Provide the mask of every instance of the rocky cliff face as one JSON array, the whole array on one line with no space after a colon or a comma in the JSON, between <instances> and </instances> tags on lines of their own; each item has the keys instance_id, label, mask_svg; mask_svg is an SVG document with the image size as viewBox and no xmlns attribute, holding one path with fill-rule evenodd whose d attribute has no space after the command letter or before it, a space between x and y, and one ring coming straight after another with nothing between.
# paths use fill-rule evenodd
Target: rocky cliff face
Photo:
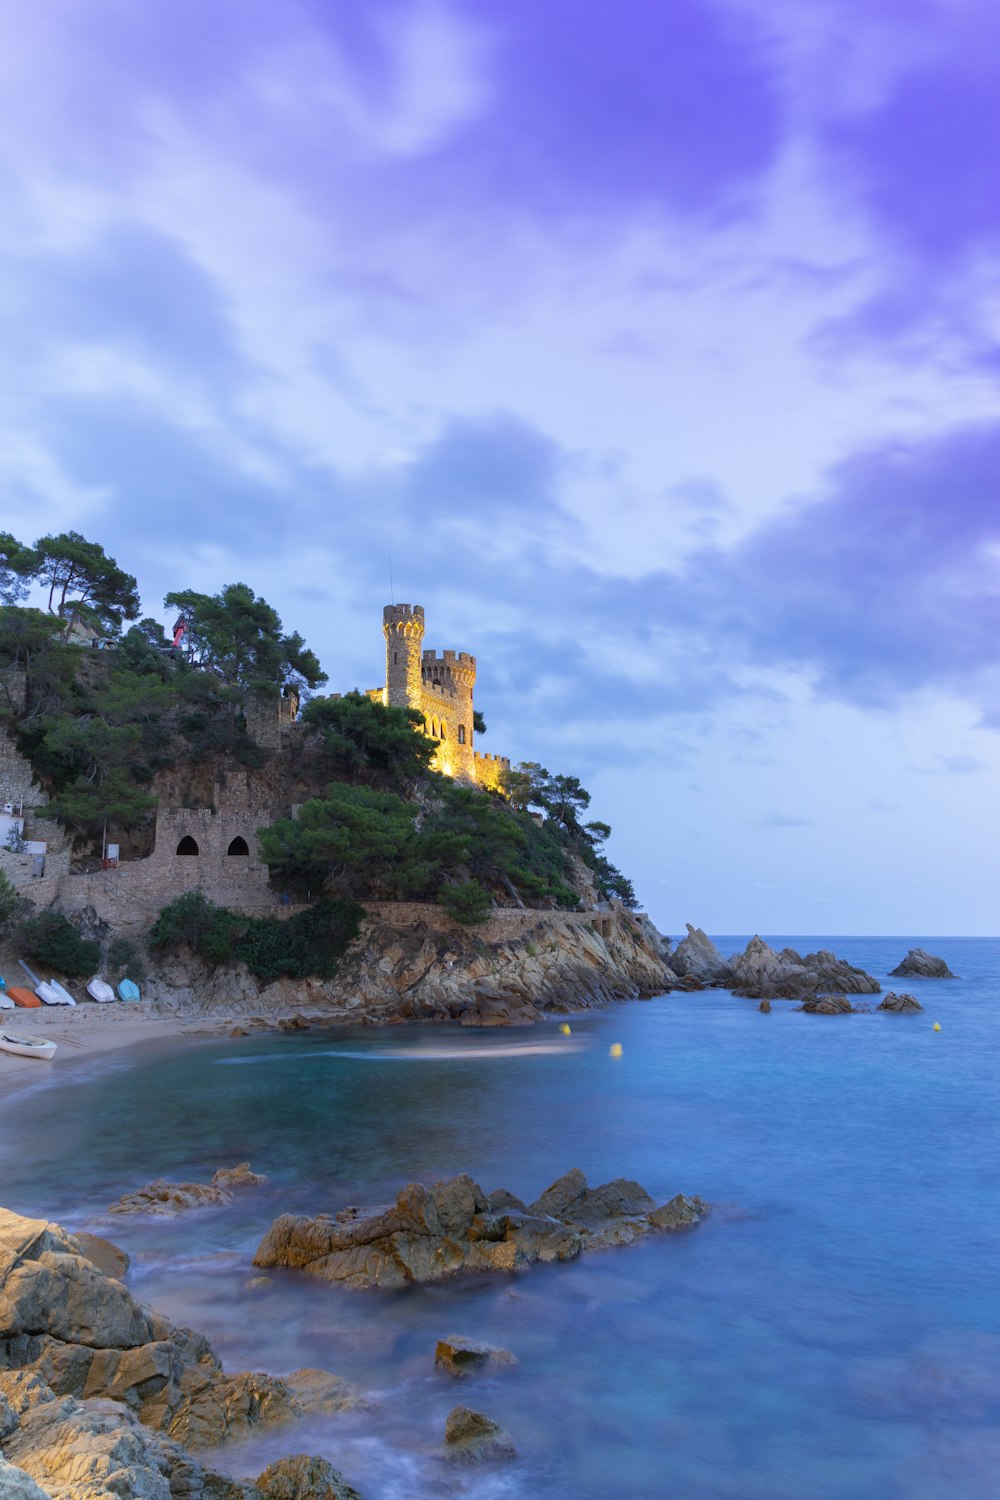
<instances>
[{"instance_id":1,"label":"rocky cliff face","mask_svg":"<svg viewBox=\"0 0 1000 1500\"><path fill-rule=\"evenodd\" d=\"M663 993L677 984L665 958L665 943L652 924L617 907L595 916L541 911L503 913L506 925L492 922L486 936L448 922L431 906L416 920L393 926L389 907L381 918L369 920L332 981L279 981L263 988L243 967L207 973L196 961L169 960L146 985L146 995L165 1008L250 1015L283 1013L299 1007L360 1012L373 1021L386 1022L420 1019L455 1020L473 1027L531 1023L544 1011L564 1012Z\"/></svg>"}]
</instances>

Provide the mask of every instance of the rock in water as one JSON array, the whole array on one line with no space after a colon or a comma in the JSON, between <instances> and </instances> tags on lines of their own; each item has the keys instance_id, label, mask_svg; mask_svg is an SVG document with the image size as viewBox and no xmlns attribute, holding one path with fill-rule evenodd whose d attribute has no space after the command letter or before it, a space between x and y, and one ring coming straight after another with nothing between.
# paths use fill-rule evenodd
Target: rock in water
<instances>
[{"instance_id":1,"label":"rock in water","mask_svg":"<svg viewBox=\"0 0 1000 1500\"><path fill-rule=\"evenodd\" d=\"M805 1000L799 1009L804 1012L825 1015L835 1015L853 1013L854 1008L844 995L825 995L819 997Z\"/></svg>"},{"instance_id":2,"label":"rock in water","mask_svg":"<svg viewBox=\"0 0 1000 1500\"><path fill-rule=\"evenodd\" d=\"M159 1178L143 1187L125 1195L107 1210L114 1214L147 1214L159 1216L174 1216L190 1208L226 1204L230 1202L234 1191L266 1184L266 1176L251 1171L249 1162L242 1162L231 1168L219 1168L209 1183L174 1183Z\"/></svg>"},{"instance_id":3,"label":"rock in water","mask_svg":"<svg viewBox=\"0 0 1000 1500\"><path fill-rule=\"evenodd\" d=\"M680 942L670 960L670 969L682 979L694 978L704 985L727 986L730 978L729 965L704 931L687 923L687 936Z\"/></svg>"},{"instance_id":4,"label":"rock in water","mask_svg":"<svg viewBox=\"0 0 1000 1500\"><path fill-rule=\"evenodd\" d=\"M903 993L888 992L877 1009L883 1011L898 1013L910 1013L921 1012L923 1008L913 995Z\"/></svg>"},{"instance_id":5,"label":"rock in water","mask_svg":"<svg viewBox=\"0 0 1000 1500\"><path fill-rule=\"evenodd\" d=\"M510 1351L458 1335L452 1334L437 1342L435 1353L435 1367L451 1376L460 1377L483 1369L514 1366L518 1364L517 1358Z\"/></svg>"},{"instance_id":6,"label":"rock in water","mask_svg":"<svg viewBox=\"0 0 1000 1500\"><path fill-rule=\"evenodd\" d=\"M399 1193L395 1204L381 1211L345 1218L284 1215L274 1221L253 1258L258 1267L289 1266L322 1278L358 1287L398 1287L415 1282L435 1281L464 1272L519 1269L531 1263L573 1259L583 1252L626 1244L652 1231L670 1231L697 1225L707 1210L701 1200L680 1195L661 1207L636 1183L622 1178L589 1190L583 1173L575 1169L556 1181L530 1207L504 1189L488 1195L466 1174L429 1188L417 1183L407 1184Z\"/></svg>"},{"instance_id":7,"label":"rock in water","mask_svg":"<svg viewBox=\"0 0 1000 1500\"><path fill-rule=\"evenodd\" d=\"M788 998L810 999L825 991L848 993L878 993L881 987L872 976L840 959L826 949L802 956L795 949L785 948L777 952L758 936L753 936L742 954L734 954L729 961L733 994L756 999Z\"/></svg>"},{"instance_id":8,"label":"rock in water","mask_svg":"<svg viewBox=\"0 0 1000 1500\"><path fill-rule=\"evenodd\" d=\"M470 1465L510 1460L518 1456L512 1438L501 1426L486 1415L459 1405L451 1411L446 1421L445 1442L446 1456L453 1462Z\"/></svg>"},{"instance_id":9,"label":"rock in water","mask_svg":"<svg viewBox=\"0 0 1000 1500\"><path fill-rule=\"evenodd\" d=\"M256 1480L256 1487L267 1500L362 1500L359 1492L350 1485L341 1473L323 1458L302 1454L284 1458L269 1466Z\"/></svg>"},{"instance_id":10,"label":"rock in water","mask_svg":"<svg viewBox=\"0 0 1000 1500\"><path fill-rule=\"evenodd\" d=\"M925 978L956 978L944 960L919 948L910 949L897 967L890 972L890 977Z\"/></svg>"}]
</instances>

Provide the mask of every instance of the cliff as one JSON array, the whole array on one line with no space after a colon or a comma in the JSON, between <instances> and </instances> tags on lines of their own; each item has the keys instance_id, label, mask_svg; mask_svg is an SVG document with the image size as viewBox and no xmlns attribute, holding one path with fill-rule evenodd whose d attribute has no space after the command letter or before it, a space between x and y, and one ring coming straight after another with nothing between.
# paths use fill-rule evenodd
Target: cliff
<instances>
[{"instance_id":1,"label":"cliff","mask_svg":"<svg viewBox=\"0 0 1000 1500\"><path fill-rule=\"evenodd\" d=\"M188 954L166 960L146 983L145 996L163 1010L273 1016L301 1010L319 1017L347 1012L372 1022L389 1023L420 1019L457 1020L470 1027L533 1023L545 1011L563 1013L626 999L646 998L674 987L676 981L665 961L663 941L651 923L614 903L598 912L564 913L508 909L496 911L481 929L462 928L432 904L372 904L360 934L344 956L335 979L260 983L242 965L211 971Z\"/></svg>"}]
</instances>

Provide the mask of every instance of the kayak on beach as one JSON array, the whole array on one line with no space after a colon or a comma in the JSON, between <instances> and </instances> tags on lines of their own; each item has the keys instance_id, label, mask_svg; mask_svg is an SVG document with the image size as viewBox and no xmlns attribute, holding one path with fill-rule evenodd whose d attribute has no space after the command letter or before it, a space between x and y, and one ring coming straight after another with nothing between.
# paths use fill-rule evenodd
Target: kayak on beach
<instances>
[{"instance_id":1,"label":"kayak on beach","mask_svg":"<svg viewBox=\"0 0 1000 1500\"><path fill-rule=\"evenodd\" d=\"M139 1001L141 997L139 986L132 980L125 978L118 983L118 994L122 1001Z\"/></svg>"},{"instance_id":2,"label":"kayak on beach","mask_svg":"<svg viewBox=\"0 0 1000 1500\"><path fill-rule=\"evenodd\" d=\"M0 1050L16 1055L36 1058L44 1060L51 1060L55 1053L57 1045L54 1041L19 1037L0 1032Z\"/></svg>"},{"instance_id":3,"label":"kayak on beach","mask_svg":"<svg viewBox=\"0 0 1000 1500\"><path fill-rule=\"evenodd\" d=\"M94 1001L100 1003L112 1002L116 999L114 989L99 976L95 976L86 984L87 992Z\"/></svg>"}]
</instances>

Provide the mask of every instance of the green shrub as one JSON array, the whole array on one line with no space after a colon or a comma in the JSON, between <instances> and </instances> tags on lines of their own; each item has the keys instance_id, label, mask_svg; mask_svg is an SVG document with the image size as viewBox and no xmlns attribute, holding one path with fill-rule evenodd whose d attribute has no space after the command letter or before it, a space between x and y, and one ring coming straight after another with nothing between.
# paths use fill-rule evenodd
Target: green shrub
<instances>
[{"instance_id":1,"label":"green shrub","mask_svg":"<svg viewBox=\"0 0 1000 1500\"><path fill-rule=\"evenodd\" d=\"M69 977L84 977L98 970L100 962L100 950L97 942L81 938L66 917L59 913L46 911L22 921L16 933L17 939L29 956L55 971Z\"/></svg>"},{"instance_id":2,"label":"green shrub","mask_svg":"<svg viewBox=\"0 0 1000 1500\"><path fill-rule=\"evenodd\" d=\"M191 892L162 909L146 941L155 952L187 947L213 966L242 961L254 976L266 983L281 978L332 978L336 971L337 961L358 932L364 909L349 901L322 901L283 921L275 917L250 918L216 907L198 892Z\"/></svg>"},{"instance_id":3,"label":"green shrub","mask_svg":"<svg viewBox=\"0 0 1000 1500\"><path fill-rule=\"evenodd\" d=\"M489 916L492 906L491 898L488 891L474 878L460 883L445 886L439 894L438 901L443 905L454 920L464 925L473 926L485 921Z\"/></svg>"}]
</instances>

